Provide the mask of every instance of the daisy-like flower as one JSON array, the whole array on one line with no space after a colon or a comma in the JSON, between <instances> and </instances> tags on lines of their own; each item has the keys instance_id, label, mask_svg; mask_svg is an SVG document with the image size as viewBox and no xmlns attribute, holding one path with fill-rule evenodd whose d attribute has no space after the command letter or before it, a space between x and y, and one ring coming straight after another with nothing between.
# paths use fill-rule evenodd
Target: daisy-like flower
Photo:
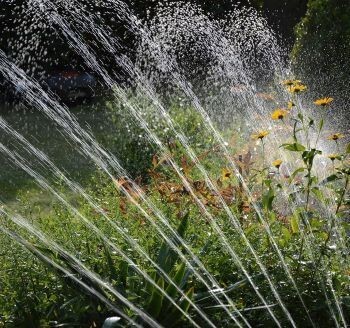
<instances>
[{"instance_id":1,"label":"daisy-like flower","mask_svg":"<svg viewBox=\"0 0 350 328\"><path fill-rule=\"evenodd\" d=\"M325 107L325 106L330 104L334 99L330 97L324 97L326 98L321 98L314 101L314 105L315 104L319 106Z\"/></svg>"},{"instance_id":2,"label":"daisy-like flower","mask_svg":"<svg viewBox=\"0 0 350 328\"><path fill-rule=\"evenodd\" d=\"M222 181L225 181L230 179L232 175L232 173L229 169L225 168L222 171L221 178L222 176Z\"/></svg>"},{"instance_id":3,"label":"daisy-like flower","mask_svg":"<svg viewBox=\"0 0 350 328\"><path fill-rule=\"evenodd\" d=\"M289 101L287 105L287 109L289 110L293 109L291 108L295 106L295 103L291 101Z\"/></svg>"},{"instance_id":4,"label":"daisy-like flower","mask_svg":"<svg viewBox=\"0 0 350 328\"><path fill-rule=\"evenodd\" d=\"M280 120L284 119L284 118L288 113L288 111L284 109L278 109L280 108L276 109L271 115L271 118L274 120Z\"/></svg>"},{"instance_id":5,"label":"daisy-like flower","mask_svg":"<svg viewBox=\"0 0 350 328\"><path fill-rule=\"evenodd\" d=\"M336 141L340 139L344 138L344 135L340 133L336 133L331 135L326 139Z\"/></svg>"},{"instance_id":6,"label":"daisy-like flower","mask_svg":"<svg viewBox=\"0 0 350 328\"><path fill-rule=\"evenodd\" d=\"M258 133L252 135L252 138L257 140L261 140L265 138L269 133L268 131L264 130L260 131L256 132Z\"/></svg>"},{"instance_id":7,"label":"daisy-like flower","mask_svg":"<svg viewBox=\"0 0 350 328\"><path fill-rule=\"evenodd\" d=\"M282 163L282 160L278 159L274 161L273 160L272 165L278 169L279 169Z\"/></svg>"},{"instance_id":8,"label":"daisy-like flower","mask_svg":"<svg viewBox=\"0 0 350 328\"><path fill-rule=\"evenodd\" d=\"M331 154L327 156L332 162L337 159L340 160L341 158L341 156L337 154Z\"/></svg>"},{"instance_id":9,"label":"daisy-like flower","mask_svg":"<svg viewBox=\"0 0 350 328\"><path fill-rule=\"evenodd\" d=\"M307 88L306 86L300 83L296 83L298 84L294 84L288 87L289 92L296 94L302 92L306 90Z\"/></svg>"},{"instance_id":10,"label":"daisy-like flower","mask_svg":"<svg viewBox=\"0 0 350 328\"><path fill-rule=\"evenodd\" d=\"M284 81L283 80L282 84L289 87L294 85L296 84L300 84L301 82L301 80L298 80L288 79Z\"/></svg>"}]
</instances>

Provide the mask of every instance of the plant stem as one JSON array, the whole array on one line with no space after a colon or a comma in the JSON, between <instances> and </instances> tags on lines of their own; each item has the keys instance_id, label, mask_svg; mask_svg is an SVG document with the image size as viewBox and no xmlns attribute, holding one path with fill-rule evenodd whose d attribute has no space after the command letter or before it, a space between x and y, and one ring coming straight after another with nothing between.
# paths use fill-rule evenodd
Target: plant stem
<instances>
[{"instance_id":1,"label":"plant stem","mask_svg":"<svg viewBox=\"0 0 350 328\"><path fill-rule=\"evenodd\" d=\"M324 119L324 114L325 116L324 112L323 112L320 123L318 132L315 144L315 149L317 149L317 145L320 137L320 135L322 131Z\"/></svg>"},{"instance_id":2,"label":"plant stem","mask_svg":"<svg viewBox=\"0 0 350 328\"><path fill-rule=\"evenodd\" d=\"M310 191L310 188L312 184L311 174L312 164L308 166L308 177L306 193L306 198L305 211L308 212L309 208Z\"/></svg>"},{"instance_id":3,"label":"plant stem","mask_svg":"<svg viewBox=\"0 0 350 328\"><path fill-rule=\"evenodd\" d=\"M264 176L263 178L265 166L265 158L264 143L262 138L261 142L262 146L262 157L263 163L261 173L261 180L262 178L261 185L261 197L263 197L264 181Z\"/></svg>"},{"instance_id":4,"label":"plant stem","mask_svg":"<svg viewBox=\"0 0 350 328\"><path fill-rule=\"evenodd\" d=\"M305 125L304 117L299 106L297 106L297 102L296 101L296 106L298 111L298 115L300 120L302 124L302 128L305 135L306 143L308 150L310 147L309 132Z\"/></svg>"},{"instance_id":5,"label":"plant stem","mask_svg":"<svg viewBox=\"0 0 350 328\"><path fill-rule=\"evenodd\" d=\"M262 154L263 166L263 170L265 166L265 155L264 146L264 142L262 138L261 142L262 146Z\"/></svg>"},{"instance_id":6,"label":"plant stem","mask_svg":"<svg viewBox=\"0 0 350 328\"><path fill-rule=\"evenodd\" d=\"M325 250L331 238L332 231L334 227L336 222L336 218L340 208L343 202L349 183L349 175L346 176L346 177L344 189L343 190L338 203L337 206L334 216L332 218L330 228L328 232L328 234L323 246L323 250ZM317 268L324 254L322 250L321 253L319 257L315 267Z\"/></svg>"},{"instance_id":7,"label":"plant stem","mask_svg":"<svg viewBox=\"0 0 350 328\"><path fill-rule=\"evenodd\" d=\"M298 260L298 262L296 270L296 276L298 276L300 270L301 262L300 260L301 258L304 247L305 237L304 233L302 236L301 245L299 249Z\"/></svg>"}]
</instances>

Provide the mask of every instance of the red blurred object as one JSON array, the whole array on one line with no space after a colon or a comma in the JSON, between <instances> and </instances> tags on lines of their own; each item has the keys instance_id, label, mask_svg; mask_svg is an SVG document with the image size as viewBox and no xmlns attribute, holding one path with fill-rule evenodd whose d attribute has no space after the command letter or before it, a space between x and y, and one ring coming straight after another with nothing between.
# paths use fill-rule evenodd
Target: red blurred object
<instances>
[{"instance_id":1,"label":"red blurred object","mask_svg":"<svg viewBox=\"0 0 350 328\"><path fill-rule=\"evenodd\" d=\"M60 73L64 78L72 78L77 77L81 74L79 72L73 71L64 71Z\"/></svg>"}]
</instances>

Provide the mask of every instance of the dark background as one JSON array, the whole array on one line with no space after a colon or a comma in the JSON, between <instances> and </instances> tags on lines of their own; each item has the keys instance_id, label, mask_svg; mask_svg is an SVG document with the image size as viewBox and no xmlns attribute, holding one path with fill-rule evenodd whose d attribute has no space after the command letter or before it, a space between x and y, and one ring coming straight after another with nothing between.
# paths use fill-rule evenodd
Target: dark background
<instances>
[{"instance_id":1,"label":"dark background","mask_svg":"<svg viewBox=\"0 0 350 328\"><path fill-rule=\"evenodd\" d=\"M225 0L219 1L194 0L190 2L198 5L210 15L216 18L223 17L237 6L253 6L265 16L271 26L276 32L280 41L290 54L298 73L308 78L320 76L337 75L345 81L349 81L350 67L348 60L350 56L350 0L251 0L233 1ZM78 67L82 64L78 56L71 51L65 41L60 38L53 29L39 21L41 15L29 14L28 0L1 0L0 15L0 47L10 59L26 71L31 76L37 76L40 72L51 71L59 67L60 69L66 65ZM151 17L158 2L157 0L135 0L133 1L126 1L140 19L145 19ZM99 11L103 6L103 1L82 0L80 1ZM132 39L124 38L126 48L132 48ZM115 26L115 31L121 35L125 32L121 26ZM22 20L23 16L31 19ZM323 83L329 87L329 83Z\"/></svg>"},{"instance_id":2,"label":"dark background","mask_svg":"<svg viewBox=\"0 0 350 328\"><path fill-rule=\"evenodd\" d=\"M54 61L60 61L60 65L64 64L65 59L69 64L80 61L70 50L66 43L52 30L47 25L43 25L44 20L37 24L40 18L30 14L30 7L27 0L2 0L0 15L0 48L19 65L26 70L30 75L30 69L34 66L41 65L45 68L50 69ZM263 0L265 1L252 0L234 1L230 0L214 1L193 0L188 1L199 6L208 14L216 18L222 18L237 6L253 6L266 16L269 23L276 31L285 44L290 50L293 45L294 39L293 28L301 19L305 15L307 0ZM159 1L152 0L136 0L128 3L136 15L143 20L152 16ZM94 3L96 10L101 10L98 5L98 1L81 0L82 3ZM120 27L118 33L123 34L124 30ZM37 65L33 65L33 57L37 61ZM35 47L34 43L40 43L40 47ZM126 43L132 43L132 40L127 40ZM118 29L117 25L114 29Z\"/></svg>"}]
</instances>

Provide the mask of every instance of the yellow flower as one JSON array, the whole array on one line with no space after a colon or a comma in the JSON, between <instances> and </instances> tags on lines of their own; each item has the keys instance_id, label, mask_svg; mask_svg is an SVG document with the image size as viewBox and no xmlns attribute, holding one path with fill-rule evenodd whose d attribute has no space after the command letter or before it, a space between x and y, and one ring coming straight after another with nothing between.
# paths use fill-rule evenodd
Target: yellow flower
<instances>
[{"instance_id":1,"label":"yellow flower","mask_svg":"<svg viewBox=\"0 0 350 328\"><path fill-rule=\"evenodd\" d=\"M259 139L261 140L269 134L269 132L265 130L261 130L263 131L258 131L257 133L252 135L252 138L257 140Z\"/></svg>"},{"instance_id":2,"label":"yellow flower","mask_svg":"<svg viewBox=\"0 0 350 328\"><path fill-rule=\"evenodd\" d=\"M331 135L326 139L336 141L342 138L344 138L344 135L340 133L336 133Z\"/></svg>"},{"instance_id":3,"label":"yellow flower","mask_svg":"<svg viewBox=\"0 0 350 328\"><path fill-rule=\"evenodd\" d=\"M273 160L272 165L278 169L279 169L282 163L282 160L278 159L274 161Z\"/></svg>"},{"instance_id":4,"label":"yellow flower","mask_svg":"<svg viewBox=\"0 0 350 328\"><path fill-rule=\"evenodd\" d=\"M323 107L330 104L334 99L330 97L324 97L326 98L321 98L314 101L314 105L315 104L319 106L323 106Z\"/></svg>"},{"instance_id":5,"label":"yellow flower","mask_svg":"<svg viewBox=\"0 0 350 328\"><path fill-rule=\"evenodd\" d=\"M289 92L293 93L297 93L305 91L307 88L306 86L300 83L296 83L298 84L294 84L288 87Z\"/></svg>"},{"instance_id":6,"label":"yellow flower","mask_svg":"<svg viewBox=\"0 0 350 328\"><path fill-rule=\"evenodd\" d=\"M341 158L341 156L337 154L331 154L327 156L332 162L336 159L340 160Z\"/></svg>"},{"instance_id":7,"label":"yellow flower","mask_svg":"<svg viewBox=\"0 0 350 328\"><path fill-rule=\"evenodd\" d=\"M291 111L292 107L296 106L294 105L296 104L291 101L289 101L287 106L289 107L287 107L289 111L290 109Z\"/></svg>"},{"instance_id":8,"label":"yellow flower","mask_svg":"<svg viewBox=\"0 0 350 328\"><path fill-rule=\"evenodd\" d=\"M271 115L271 116L273 120L277 120L281 119L280 120L284 119L284 118L288 113L288 111L284 109L276 109Z\"/></svg>"},{"instance_id":9,"label":"yellow flower","mask_svg":"<svg viewBox=\"0 0 350 328\"><path fill-rule=\"evenodd\" d=\"M284 81L283 80L282 84L289 87L294 85L296 84L300 84L301 82L301 80L298 80L288 79Z\"/></svg>"},{"instance_id":10,"label":"yellow flower","mask_svg":"<svg viewBox=\"0 0 350 328\"><path fill-rule=\"evenodd\" d=\"M229 169L225 168L222 171L222 181L225 181L231 178L232 174L232 173Z\"/></svg>"}]
</instances>

